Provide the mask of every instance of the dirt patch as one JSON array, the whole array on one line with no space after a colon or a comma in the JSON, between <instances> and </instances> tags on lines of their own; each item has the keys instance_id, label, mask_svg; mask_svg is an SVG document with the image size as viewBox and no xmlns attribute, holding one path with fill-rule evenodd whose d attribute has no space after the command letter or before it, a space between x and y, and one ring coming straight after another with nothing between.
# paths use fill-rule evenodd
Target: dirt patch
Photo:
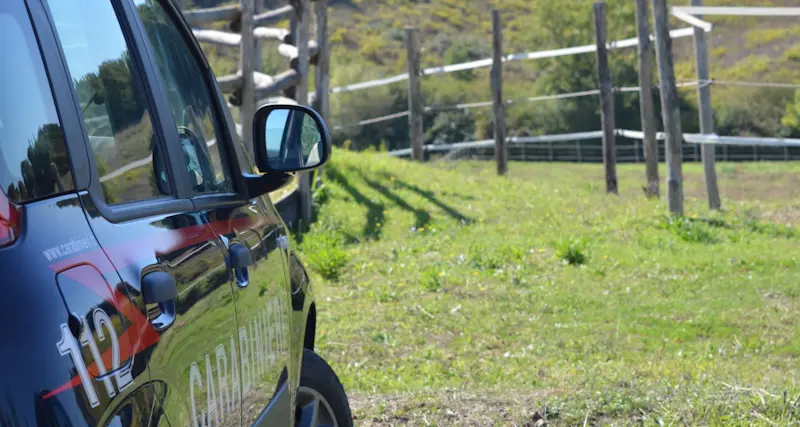
<instances>
[{"instance_id":1,"label":"dirt patch","mask_svg":"<svg viewBox=\"0 0 800 427\"><path fill-rule=\"evenodd\" d=\"M461 390L444 390L429 394L366 395L354 393L349 396L351 406L355 419L355 424L361 426L431 426L490 426L495 425L527 427L540 427L546 425L547 414L542 402L550 395L559 392L554 390L532 391L528 390L515 393L510 391L477 393Z\"/></svg>"}]
</instances>

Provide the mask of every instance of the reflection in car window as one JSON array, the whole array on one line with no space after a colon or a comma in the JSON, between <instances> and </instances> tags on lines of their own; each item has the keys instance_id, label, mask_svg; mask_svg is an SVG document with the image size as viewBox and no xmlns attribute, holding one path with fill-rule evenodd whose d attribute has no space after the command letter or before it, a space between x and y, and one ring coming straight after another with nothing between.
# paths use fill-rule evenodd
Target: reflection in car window
<instances>
[{"instance_id":1,"label":"reflection in car window","mask_svg":"<svg viewBox=\"0 0 800 427\"><path fill-rule=\"evenodd\" d=\"M320 159L319 153L321 136L315 121L309 114L304 114L301 133L301 145L304 158L304 164L308 167L319 163Z\"/></svg>"},{"instance_id":2,"label":"reflection in car window","mask_svg":"<svg viewBox=\"0 0 800 427\"><path fill-rule=\"evenodd\" d=\"M224 145L217 142L221 140L216 121L212 112L213 107L211 94L204 80L201 69L193 56L189 47L174 23L170 19L157 0L136 0L137 9L154 50L157 64L167 91L168 100L182 140L182 147L190 180L196 193L225 192L232 192L232 184L227 167Z\"/></svg>"},{"instance_id":3,"label":"reflection in car window","mask_svg":"<svg viewBox=\"0 0 800 427\"><path fill-rule=\"evenodd\" d=\"M0 1L0 50L3 54L3 59L0 63L0 140L0 185L8 197L17 203L75 189L61 128L37 43L23 2Z\"/></svg>"},{"instance_id":4,"label":"reflection in car window","mask_svg":"<svg viewBox=\"0 0 800 427\"><path fill-rule=\"evenodd\" d=\"M144 90L113 7L109 0L50 0L49 3L55 24L76 89L84 120L106 202L112 204L148 199L169 193L167 176L164 170L162 153L155 136Z\"/></svg>"}]
</instances>

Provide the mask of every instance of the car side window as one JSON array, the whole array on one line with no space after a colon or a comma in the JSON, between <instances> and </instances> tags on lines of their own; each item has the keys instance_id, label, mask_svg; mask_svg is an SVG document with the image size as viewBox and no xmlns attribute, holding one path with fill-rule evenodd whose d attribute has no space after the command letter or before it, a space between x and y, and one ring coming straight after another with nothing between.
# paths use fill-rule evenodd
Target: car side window
<instances>
[{"instance_id":1,"label":"car side window","mask_svg":"<svg viewBox=\"0 0 800 427\"><path fill-rule=\"evenodd\" d=\"M77 94L106 203L115 204L157 198L171 193L164 164L164 155L153 129L152 119L143 85L116 14L110 0L48 0L49 5Z\"/></svg>"},{"instance_id":2,"label":"car side window","mask_svg":"<svg viewBox=\"0 0 800 427\"><path fill-rule=\"evenodd\" d=\"M24 2L3 0L0 4L0 50L3 54L3 59L0 63L0 149L0 188L13 202L23 202L73 190L74 186L68 156L48 79Z\"/></svg>"},{"instance_id":3,"label":"car side window","mask_svg":"<svg viewBox=\"0 0 800 427\"><path fill-rule=\"evenodd\" d=\"M157 0L135 0L135 4L155 54L156 62L167 92L167 97L180 137L189 178L195 193L233 192L233 187L219 128L219 124L214 116L212 94L204 79L200 66L193 55L190 47L169 15Z\"/></svg>"}]
</instances>

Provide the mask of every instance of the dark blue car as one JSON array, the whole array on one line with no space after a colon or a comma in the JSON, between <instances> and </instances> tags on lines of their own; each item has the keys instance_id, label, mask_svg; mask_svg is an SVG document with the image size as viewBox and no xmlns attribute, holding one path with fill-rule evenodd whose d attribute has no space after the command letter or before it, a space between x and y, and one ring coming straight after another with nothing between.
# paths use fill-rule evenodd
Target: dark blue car
<instances>
[{"instance_id":1,"label":"dark blue car","mask_svg":"<svg viewBox=\"0 0 800 427\"><path fill-rule=\"evenodd\" d=\"M291 173L321 166L330 156L329 134L318 114L307 107L280 105L263 106L254 116L253 141L241 141L207 61L178 10L168 0L1 0L0 5L0 284L0 426L110 425L115 426L352 426L347 396L333 370L314 351L316 307L308 277L293 251L287 228L267 194L291 181Z\"/></svg>"}]
</instances>

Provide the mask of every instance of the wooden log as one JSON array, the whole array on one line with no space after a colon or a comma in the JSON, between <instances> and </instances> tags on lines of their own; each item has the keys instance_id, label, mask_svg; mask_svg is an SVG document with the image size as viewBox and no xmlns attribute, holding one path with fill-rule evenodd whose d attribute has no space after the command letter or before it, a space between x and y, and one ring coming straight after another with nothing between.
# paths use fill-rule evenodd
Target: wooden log
<instances>
[{"instance_id":1,"label":"wooden log","mask_svg":"<svg viewBox=\"0 0 800 427\"><path fill-rule=\"evenodd\" d=\"M654 27L657 63L659 70L659 82L661 94L662 116L665 135L665 150L667 169L667 191L669 212L676 215L684 215L684 201L682 175L682 135L679 102L675 79L672 52L672 46L668 22L669 14L666 0L652 0L653 5Z\"/></svg>"},{"instance_id":2,"label":"wooden log","mask_svg":"<svg viewBox=\"0 0 800 427\"><path fill-rule=\"evenodd\" d=\"M227 46L238 47L241 43L241 36L242 35L223 31L202 29L191 29L196 39L200 42L210 43Z\"/></svg>"},{"instance_id":3,"label":"wooden log","mask_svg":"<svg viewBox=\"0 0 800 427\"><path fill-rule=\"evenodd\" d=\"M255 72L261 72L263 68L263 46L262 39L255 36L258 27L255 23L253 31L254 43L255 45L253 63L254 61L254 68L253 66ZM265 0L255 0L254 17L264 12L265 4Z\"/></svg>"},{"instance_id":4,"label":"wooden log","mask_svg":"<svg viewBox=\"0 0 800 427\"><path fill-rule=\"evenodd\" d=\"M328 0L315 0L316 27L316 48L317 58L315 74L315 99L314 106L324 120L329 120L329 77L330 49L328 43L328 23L327 19L328 9Z\"/></svg>"},{"instance_id":5,"label":"wooden log","mask_svg":"<svg viewBox=\"0 0 800 427\"><path fill-rule=\"evenodd\" d=\"M293 68L297 71L297 82L294 97L298 104L303 105L308 105L308 85L309 63L310 24L311 18L310 5L308 0L300 0L296 2L298 6L297 14L298 16L296 37L297 47L297 59ZM300 173L298 185L299 199L299 210L303 228L308 227L312 219L311 172Z\"/></svg>"},{"instance_id":6,"label":"wooden log","mask_svg":"<svg viewBox=\"0 0 800 427\"><path fill-rule=\"evenodd\" d=\"M646 182L646 193L648 197L659 198L660 194L658 143L656 137L656 128L654 104L652 89L652 65L653 65L649 23L649 14L647 0L636 0L636 16L638 44L638 64L640 114L642 124Z\"/></svg>"},{"instance_id":7,"label":"wooden log","mask_svg":"<svg viewBox=\"0 0 800 427\"><path fill-rule=\"evenodd\" d=\"M418 29L411 27L405 27L405 42L407 54L407 65L409 77L408 82L409 127L409 132L411 151L411 159L417 161L424 161L423 142L423 105L421 97L420 82L420 61L421 57L420 52L420 39Z\"/></svg>"},{"instance_id":8,"label":"wooden log","mask_svg":"<svg viewBox=\"0 0 800 427\"><path fill-rule=\"evenodd\" d=\"M253 16L255 9L254 0L241 0L242 13L241 18L241 27L242 29L240 49L240 73L243 75L241 93L240 118L240 122L242 126L242 138L244 146L247 148L252 159L253 153L252 122L255 111L255 100L257 99L255 93L254 70L254 54L255 44L253 36Z\"/></svg>"},{"instance_id":9,"label":"wooden log","mask_svg":"<svg viewBox=\"0 0 800 427\"><path fill-rule=\"evenodd\" d=\"M294 14L294 10L291 5L287 5L280 8L261 13L257 15L253 18L254 25L259 26L269 25L285 20L289 19Z\"/></svg>"},{"instance_id":10,"label":"wooden log","mask_svg":"<svg viewBox=\"0 0 800 427\"><path fill-rule=\"evenodd\" d=\"M330 120L329 111L329 75L330 49L328 43L328 0L316 0L314 5L315 9L316 35L316 40L318 48L314 82L315 92L311 105L315 108L325 121ZM321 186L323 179L322 167L317 172L316 177L315 188Z\"/></svg>"},{"instance_id":11,"label":"wooden log","mask_svg":"<svg viewBox=\"0 0 800 427\"><path fill-rule=\"evenodd\" d=\"M223 93L229 93L241 88L242 84L242 75L237 73L218 77L217 82L220 89Z\"/></svg>"},{"instance_id":12,"label":"wooden log","mask_svg":"<svg viewBox=\"0 0 800 427\"><path fill-rule=\"evenodd\" d=\"M614 97L608 60L608 55L606 41L606 3L598 1L593 4L595 37L597 51L597 65L601 107L601 123L603 134L602 143L606 188L607 193L618 194L618 187L616 165L616 134L614 112Z\"/></svg>"},{"instance_id":13,"label":"wooden log","mask_svg":"<svg viewBox=\"0 0 800 427\"><path fill-rule=\"evenodd\" d=\"M506 138L505 115L505 110L502 95L502 68L503 46L502 27L499 10L494 8L491 12L492 20L492 66L490 74L493 105L494 121L495 157L498 176L507 174L507 164L508 156Z\"/></svg>"},{"instance_id":14,"label":"wooden log","mask_svg":"<svg viewBox=\"0 0 800 427\"><path fill-rule=\"evenodd\" d=\"M257 102L259 107L264 105L273 104L283 104L298 105L295 99L288 98L281 96L272 96L274 97L269 97L262 99Z\"/></svg>"},{"instance_id":15,"label":"wooden log","mask_svg":"<svg viewBox=\"0 0 800 427\"><path fill-rule=\"evenodd\" d=\"M714 134L713 115L711 101L711 85L706 83L709 79L709 70L708 47L706 42L704 30L694 26L695 53L698 87L698 109L701 134ZM707 201L710 209L720 209L721 203L718 187L715 166L715 146L710 144L702 144L701 151L707 195ZM702 0L691 0L691 6L702 6ZM702 15L696 18L702 19Z\"/></svg>"},{"instance_id":16,"label":"wooden log","mask_svg":"<svg viewBox=\"0 0 800 427\"><path fill-rule=\"evenodd\" d=\"M289 29L278 28L258 27L254 29L254 37L258 40L276 40L282 43L288 43L291 39L291 35Z\"/></svg>"},{"instance_id":17,"label":"wooden log","mask_svg":"<svg viewBox=\"0 0 800 427\"><path fill-rule=\"evenodd\" d=\"M253 75L254 82L254 86L257 90L260 88L265 87L273 83L275 79L271 76L256 71Z\"/></svg>"},{"instance_id":18,"label":"wooden log","mask_svg":"<svg viewBox=\"0 0 800 427\"><path fill-rule=\"evenodd\" d=\"M292 69L271 77L272 81L269 82L264 79L260 80L261 85L257 86L255 89L257 99L261 99L272 96L279 93L288 88L296 85L299 79L298 71Z\"/></svg>"},{"instance_id":19,"label":"wooden log","mask_svg":"<svg viewBox=\"0 0 800 427\"><path fill-rule=\"evenodd\" d=\"M288 59L292 68L297 68L298 63L299 51L296 46L284 43L278 46L278 53ZM309 41L308 48L309 60L310 64L314 64L317 59L319 50L316 41Z\"/></svg>"},{"instance_id":20,"label":"wooden log","mask_svg":"<svg viewBox=\"0 0 800 427\"><path fill-rule=\"evenodd\" d=\"M189 25L195 25L203 23L222 21L234 21L239 19L241 12L240 4L231 4L233 5L228 5L210 8L183 10L182 14Z\"/></svg>"}]
</instances>

